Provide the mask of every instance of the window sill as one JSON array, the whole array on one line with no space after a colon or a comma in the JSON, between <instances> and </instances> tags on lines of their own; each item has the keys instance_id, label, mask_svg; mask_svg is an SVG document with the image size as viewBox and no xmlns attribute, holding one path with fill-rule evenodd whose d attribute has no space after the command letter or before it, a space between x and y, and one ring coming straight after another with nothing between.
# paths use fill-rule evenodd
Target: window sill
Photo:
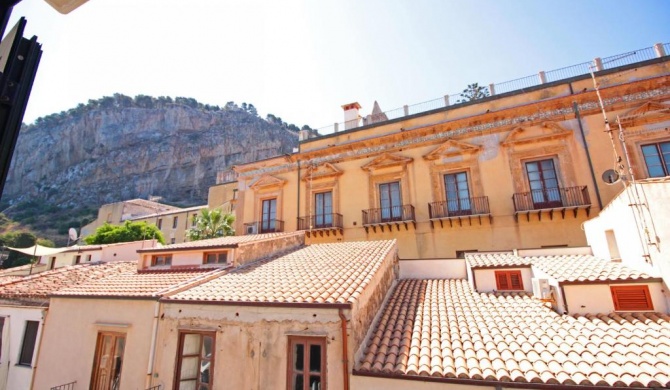
<instances>
[{"instance_id":1,"label":"window sill","mask_svg":"<svg viewBox=\"0 0 670 390\"><path fill-rule=\"evenodd\" d=\"M20 367L32 369L33 367L29 364L24 364L18 363L13 366L18 367Z\"/></svg>"}]
</instances>

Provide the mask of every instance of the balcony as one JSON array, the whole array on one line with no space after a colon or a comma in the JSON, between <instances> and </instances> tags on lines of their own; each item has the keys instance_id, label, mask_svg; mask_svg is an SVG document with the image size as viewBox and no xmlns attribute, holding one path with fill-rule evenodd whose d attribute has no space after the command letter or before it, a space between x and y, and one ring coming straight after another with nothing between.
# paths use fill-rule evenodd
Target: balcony
<instances>
[{"instance_id":1,"label":"balcony","mask_svg":"<svg viewBox=\"0 0 670 390\"><path fill-rule=\"evenodd\" d=\"M492 223L492 218L489 207L488 196L479 197L463 198L437 202L429 203L429 216L431 223L431 227L434 227L435 222L439 222L442 228L444 221L448 221L452 228L455 219L462 227L462 221L467 219L470 225L472 225L472 220L478 220L480 225L482 224L482 217L489 219L489 223Z\"/></svg>"},{"instance_id":2,"label":"balcony","mask_svg":"<svg viewBox=\"0 0 670 390\"><path fill-rule=\"evenodd\" d=\"M518 215L525 214L529 222L531 213L538 214L538 218L541 220L543 212L547 212L552 220L555 211L560 211L564 220L566 211L572 210L575 219L579 209L585 209L587 217L589 216L591 205L589 194L586 186L574 186L576 187L558 188L551 188L520 193L514 193L513 199L515 210L515 218L518 223Z\"/></svg>"},{"instance_id":3,"label":"balcony","mask_svg":"<svg viewBox=\"0 0 670 390\"><path fill-rule=\"evenodd\" d=\"M391 231L393 224L400 230L400 225L403 223L407 231L409 222L416 228L415 214L414 205L404 205L400 206L396 206L363 210L362 215L363 225L368 233L370 226L376 233L376 227L379 226L383 232L385 226L388 226Z\"/></svg>"},{"instance_id":4,"label":"balcony","mask_svg":"<svg viewBox=\"0 0 670 390\"><path fill-rule=\"evenodd\" d=\"M324 233L330 235L331 231L334 235L338 233L343 234L343 215L336 213L330 214L321 214L298 218L298 230L305 230L308 237L312 234L316 235L318 232L322 237Z\"/></svg>"},{"instance_id":5,"label":"balcony","mask_svg":"<svg viewBox=\"0 0 670 390\"><path fill-rule=\"evenodd\" d=\"M284 232L284 222L280 220L265 220L263 221L257 221L249 223L244 223L244 229L245 235L264 233Z\"/></svg>"}]
</instances>

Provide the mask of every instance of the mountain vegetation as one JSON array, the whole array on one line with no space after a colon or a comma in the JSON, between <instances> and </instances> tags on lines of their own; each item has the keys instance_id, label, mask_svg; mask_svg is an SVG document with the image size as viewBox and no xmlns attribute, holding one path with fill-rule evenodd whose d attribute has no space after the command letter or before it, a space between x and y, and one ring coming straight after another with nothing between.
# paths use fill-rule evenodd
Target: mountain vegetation
<instances>
[{"instance_id":1,"label":"mountain vegetation","mask_svg":"<svg viewBox=\"0 0 670 390\"><path fill-rule=\"evenodd\" d=\"M99 207L103 204L138 198L160 197L162 203L185 207L205 204L209 187L216 184L217 173L228 170L233 166L292 152L298 142L298 132L302 129L317 132L305 124L301 127L287 123L279 115L269 114L261 119L254 104L229 102L221 106L201 103L193 98L137 95L133 98L119 93L80 104L71 109L39 118L34 123L22 126L0 205L0 211L24 229L62 244L67 241L67 232L70 227L79 228L94 220Z\"/></svg>"}]
</instances>

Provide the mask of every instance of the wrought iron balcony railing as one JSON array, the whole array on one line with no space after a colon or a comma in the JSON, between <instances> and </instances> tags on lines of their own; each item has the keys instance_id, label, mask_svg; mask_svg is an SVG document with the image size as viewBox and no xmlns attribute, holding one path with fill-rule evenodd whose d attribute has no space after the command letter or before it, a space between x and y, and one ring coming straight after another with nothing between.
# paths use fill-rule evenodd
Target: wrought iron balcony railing
<instances>
[{"instance_id":1,"label":"wrought iron balcony railing","mask_svg":"<svg viewBox=\"0 0 670 390\"><path fill-rule=\"evenodd\" d=\"M448 218L462 216L491 214L490 213L488 197L485 196L481 197L462 198L429 203L429 215L430 219Z\"/></svg>"},{"instance_id":2,"label":"wrought iron balcony railing","mask_svg":"<svg viewBox=\"0 0 670 390\"><path fill-rule=\"evenodd\" d=\"M566 209L575 209L575 215L579 208L583 208L587 209L587 215L591 204L587 186L574 186L576 187L556 188L549 188L514 194L513 199L515 210L515 214L537 210L553 210L562 209L563 217Z\"/></svg>"},{"instance_id":3,"label":"wrought iron balcony railing","mask_svg":"<svg viewBox=\"0 0 670 390\"><path fill-rule=\"evenodd\" d=\"M256 222L246 223L244 225L244 230L246 235L253 234L263 233L284 232L284 222L280 220L271 219L273 220L254 221Z\"/></svg>"},{"instance_id":4,"label":"wrought iron balcony railing","mask_svg":"<svg viewBox=\"0 0 670 390\"><path fill-rule=\"evenodd\" d=\"M320 214L303 217L298 217L298 230L325 229L343 229L343 218L342 214L333 213L331 214Z\"/></svg>"},{"instance_id":5,"label":"wrought iron balcony railing","mask_svg":"<svg viewBox=\"0 0 670 390\"><path fill-rule=\"evenodd\" d=\"M75 388L76 381L74 381L72 382L56 386L50 388L50 390L74 390Z\"/></svg>"},{"instance_id":6,"label":"wrought iron balcony railing","mask_svg":"<svg viewBox=\"0 0 670 390\"><path fill-rule=\"evenodd\" d=\"M363 225L374 225L398 222L415 222L415 213L414 206L410 204L407 205L396 206L381 208L377 208L365 210L362 211L362 215Z\"/></svg>"}]
</instances>

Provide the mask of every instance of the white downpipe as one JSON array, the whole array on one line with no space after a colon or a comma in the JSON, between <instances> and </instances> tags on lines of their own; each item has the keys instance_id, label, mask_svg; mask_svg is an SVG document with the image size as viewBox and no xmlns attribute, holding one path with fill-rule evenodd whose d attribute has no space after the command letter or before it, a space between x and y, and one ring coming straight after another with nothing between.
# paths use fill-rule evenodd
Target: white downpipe
<instances>
[{"instance_id":1,"label":"white downpipe","mask_svg":"<svg viewBox=\"0 0 670 390\"><path fill-rule=\"evenodd\" d=\"M147 371L147 378L145 388L150 388L151 384L154 366L155 354L157 337L158 325L158 318L160 306L160 302L157 301L155 304L153 321L152 326L152 334L149 359Z\"/></svg>"}]
</instances>

